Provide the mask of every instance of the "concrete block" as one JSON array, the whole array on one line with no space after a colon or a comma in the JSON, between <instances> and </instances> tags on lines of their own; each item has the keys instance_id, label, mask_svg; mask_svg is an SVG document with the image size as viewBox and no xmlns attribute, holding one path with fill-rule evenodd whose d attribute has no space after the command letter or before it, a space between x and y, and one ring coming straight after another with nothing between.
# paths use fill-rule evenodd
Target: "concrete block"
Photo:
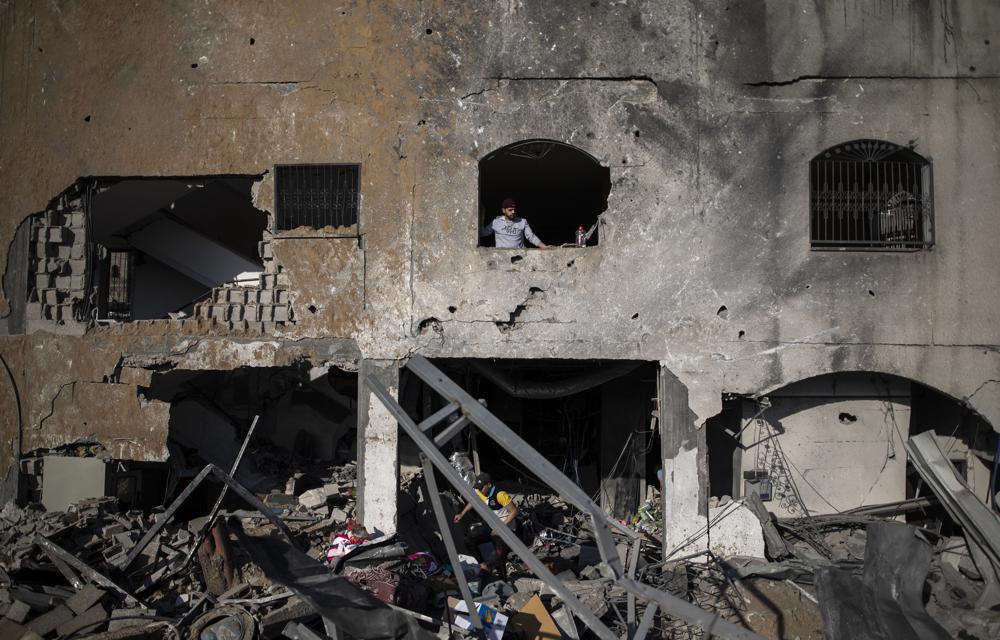
<instances>
[{"instance_id":1,"label":"concrete block","mask_svg":"<svg viewBox=\"0 0 1000 640\"><path fill-rule=\"evenodd\" d=\"M765 558L765 544L760 523L753 511L743 504L742 499L719 507L708 509L708 519L711 528L710 549L716 557L725 559L735 556ZM671 553L672 557L679 557L705 550L708 542L707 532L703 520L700 527L688 532L691 542Z\"/></svg>"},{"instance_id":2,"label":"concrete block","mask_svg":"<svg viewBox=\"0 0 1000 640\"><path fill-rule=\"evenodd\" d=\"M62 272L64 263L64 261L55 259L46 259L45 263L44 272L52 274L57 275Z\"/></svg>"},{"instance_id":3,"label":"concrete block","mask_svg":"<svg viewBox=\"0 0 1000 640\"><path fill-rule=\"evenodd\" d=\"M321 488L313 489L303 492L298 499L299 503L308 508L315 509L326 505L328 497L324 490Z\"/></svg>"},{"instance_id":4,"label":"concrete block","mask_svg":"<svg viewBox=\"0 0 1000 640\"><path fill-rule=\"evenodd\" d=\"M228 318L228 307L220 305L212 305L211 310L209 314L212 319L225 322Z\"/></svg>"},{"instance_id":5,"label":"concrete block","mask_svg":"<svg viewBox=\"0 0 1000 640\"><path fill-rule=\"evenodd\" d=\"M279 272L276 276L275 282L277 287L288 287L291 285L290 278L288 274L284 272Z\"/></svg>"},{"instance_id":6,"label":"concrete block","mask_svg":"<svg viewBox=\"0 0 1000 640\"><path fill-rule=\"evenodd\" d=\"M6 618L19 624L24 622L31 610L31 607L27 604L19 600L14 600L7 609L5 616Z\"/></svg>"},{"instance_id":7,"label":"concrete block","mask_svg":"<svg viewBox=\"0 0 1000 640\"><path fill-rule=\"evenodd\" d=\"M57 275L55 279L55 288L64 291L72 289L72 280L70 276L66 275Z\"/></svg>"},{"instance_id":8,"label":"concrete block","mask_svg":"<svg viewBox=\"0 0 1000 640\"><path fill-rule=\"evenodd\" d=\"M82 614L98 603L105 594L103 590L93 585L88 585L65 601L65 605L78 615ZM124 528L119 523L117 526Z\"/></svg>"},{"instance_id":9,"label":"concrete block","mask_svg":"<svg viewBox=\"0 0 1000 640\"><path fill-rule=\"evenodd\" d=\"M70 259L79 259L84 258L85 250L85 245L82 243L76 243L70 246Z\"/></svg>"},{"instance_id":10,"label":"concrete block","mask_svg":"<svg viewBox=\"0 0 1000 640\"><path fill-rule=\"evenodd\" d=\"M74 321L73 304L59 304L56 308L56 319L62 321Z\"/></svg>"},{"instance_id":11,"label":"concrete block","mask_svg":"<svg viewBox=\"0 0 1000 640\"><path fill-rule=\"evenodd\" d=\"M229 305L228 314L228 318L230 322L240 322L243 318L243 306L237 304Z\"/></svg>"},{"instance_id":12,"label":"concrete block","mask_svg":"<svg viewBox=\"0 0 1000 640\"><path fill-rule=\"evenodd\" d=\"M106 463L98 458L82 458L59 456L46 456L44 459L42 487L42 503L48 511L64 511L72 504L86 498L104 496L106 469Z\"/></svg>"},{"instance_id":13,"label":"concrete block","mask_svg":"<svg viewBox=\"0 0 1000 640\"><path fill-rule=\"evenodd\" d=\"M62 243L64 238L64 231L62 227L51 227L46 230L45 237L48 243Z\"/></svg>"},{"instance_id":14,"label":"concrete block","mask_svg":"<svg viewBox=\"0 0 1000 640\"><path fill-rule=\"evenodd\" d=\"M224 288L217 288L213 289L212 296L212 301L216 303L226 303L228 300L228 290Z\"/></svg>"},{"instance_id":15,"label":"concrete block","mask_svg":"<svg viewBox=\"0 0 1000 640\"><path fill-rule=\"evenodd\" d=\"M50 611L32 620L28 625L28 629L36 633L41 636L45 636L55 630L60 626L72 620L75 616L73 612L69 608L64 605L59 605Z\"/></svg>"},{"instance_id":16,"label":"concrete block","mask_svg":"<svg viewBox=\"0 0 1000 640\"><path fill-rule=\"evenodd\" d=\"M35 285L37 289L47 289L52 288L54 283L54 279L51 275L42 273L44 274L37 274L35 278Z\"/></svg>"},{"instance_id":17,"label":"concrete block","mask_svg":"<svg viewBox=\"0 0 1000 640\"><path fill-rule=\"evenodd\" d=\"M254 304L252 305L246 305L243 310L244 314L244 318L249 321L257 321L261 319L260 310L261 308Z\"/></svg>"},{"instance_id":18,"label":"concrete block","mask_svg":"<svg viewBox=\"0 0 1000 640\"><path fill-rule=\"evenodd\" d=\"M64 638L80 630L95 628L97 624L108 618L108 614L104 607L98 604L85 611L84 613L58 626L56 630L59 637Z\"/></svg>"},{"instance_id":19,"label":"concrete block","mask_svg":"<svg viewBox=\"0 0 1000 640\"><path fill-rule=\"evenodd\" d=\"M258 294L258 301L262 304L272 304L274 301L274 290L261 290Z\"/></svg>"},{"instance_id":20,"label":"concrete block","mask_svg":"<svg viewBox=\"0 0 1000 640\"><path fill-rule=\"evenodd\" d=\"M227 290L228 297L227 301L232 304L245 304L246 300L245 292L241 287L236 287Z\"/></svg>"},{"instance_id":21,"label":"concrete block","mask_svg":"<svg viewBox=\"0 0 1000 640\"><path fill-rule=\"evenodd\" d=\"M9 619L0 619L0 638L15 640L41 640L41 636L25 627Z\"/></svg>"},{"instance_id":22,"label":"concrete block","mask_svg":"<svg viewBox=\"0 0 1000 640\"><path fill-rule=\"evenodd\" d=\"M83 289L85 285L85 276L81 274L82 275L72 275L70 278L71 281L70 290L79 291Z\"/></svg>"},{"instance_id":23,"label":"concrete block","mask_svg":"<svg viewBox=\"0 0 1000 640\"><path fill-rule=\"evenodd\" d=\"M54 257L55 257L61 260L68 260L72 258L72 245L55 245L54 248Z\"/></svg>"},{"instance_id":24,"label":"concrete block","mask_svg":"<svg viewBox=\"0 0 1000 640\"><path fill-rule=\"evenodd\" d=\"M86 261L83 259L73 259L66 261L70 272L75 275L84 275L86 271Z\"/></svg>"},{"instance_id":25,"label":"concrete block","mask_svg":"<svg viewBox=\"0 0 1000 640\"><path fill-rule=\"evenodd\" d=\"M271 243L266 241L262 241L258 243L258 249L260 257L264 260L268 260L273 258L273 251Z\"/></svg>"},{"instance_id":26,"label":"concrete block","mask_svg":"<svg viewBox=\"0 0 1000 640\"><path fill-rule=\"evenodd\" d=\"M287 306L277 306L273 308L273 320L276 322L289 322L289 314Z\"/></svg>"},{"instance_id":27,"label":"concrete block","mask_svg":"<svg viewBox=\"0 0 1000 640\"><path fill-rule=\"evenodd\" d=\"M275 302L278 304L289 304L290 300L290 296L288 291L284 290L280 290L276 292L276 298Z\"/></svg>"}]
</instances>

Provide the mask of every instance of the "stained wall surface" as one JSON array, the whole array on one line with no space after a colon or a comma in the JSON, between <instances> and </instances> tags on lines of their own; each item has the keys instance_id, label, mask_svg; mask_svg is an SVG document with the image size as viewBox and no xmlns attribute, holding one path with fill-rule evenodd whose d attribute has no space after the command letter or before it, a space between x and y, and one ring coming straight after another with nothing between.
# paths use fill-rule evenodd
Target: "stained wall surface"
<instances>
[{"instance_id":1,"label":"stained wall surface","mask_svg":"<svg viewBox=\"0 0 1000 640\"><path fill-rule=\"evenodd\" d=\"M1000 424L998 198L999 7L973 0L910 3L840 0L813 5L779 2L454 2L142 3L128 10L109 2L55 3L24 0L0 4L0 172L6 191L0 202L0 245L5 263L18 225L82 176L257 175L287 163L361 163L360 224L350 233L278 234L269 245L288 282L294 320L258 336L162 321L5 337L0 348L19 393L20 422L4 380L2 440L28 447L50 442L49 424L74 432L68 422L131 413L153 441L142 457L155 458L165 420L128 390L107 396L116 408L65 404L66 385L121 383L119 372L151 366L215 368L310 359L311 363L399 359L416 352L435 357L582 358L659 361L685 384L699 422L719 411L721 392L759 394L820 373L875 370L919 381L969 404L995 425ZM933 163L934 248L911 253L809 251L808 163L821 150L861 137L908 145ZM597 247L514 251L476 247L478 159L506 144L542 137L578 146L610 169L612 188ZM273 180L268 172L256 188L254 205L273 214Z\"/></svg>"}]
</instances>

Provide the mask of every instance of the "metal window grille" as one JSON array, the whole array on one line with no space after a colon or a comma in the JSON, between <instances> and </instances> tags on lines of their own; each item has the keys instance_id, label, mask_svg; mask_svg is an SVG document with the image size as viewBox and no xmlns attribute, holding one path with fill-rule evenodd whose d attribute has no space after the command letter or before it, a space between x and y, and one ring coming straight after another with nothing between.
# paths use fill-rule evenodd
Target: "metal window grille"
<instances>
[{"instance_id":1,"label":"metal window grille","mask_svg":"<svg viewBox=\"0 0 1000 640\"><path fill-rule=\"evenodd\" d=\"M813 159L810 165L810 199L811 245L816 249L893 250L916 250L932 245L932 208L930 162L908 149L888 142L873 140L860 140L843 144L828 150Z\"/></svg>"},{"instance_id":2,"label":"metal window grille","mask_svg":"<svg viewBox=\"0 0 1000 640\"><path fill-rule=\"evenodd\" d=\"M360 165L324 164L320 165L287 165L275 167L276 226L278 231L307 227L315 229L345 227L357 224L359 207L359 185Z\"/></svg>"},{"instance_id":3,"label":"metal window grille","mask_svg":"<svg viewBox=\"0 0 1000 640\"><path fill-rule=\"evenodd\" d=\"M133 270L134 264L133 255L130 250L109 250L108 271L107 318L120 321L131 321L132 317L133 285Z\"/></svg>"}]
</instances>

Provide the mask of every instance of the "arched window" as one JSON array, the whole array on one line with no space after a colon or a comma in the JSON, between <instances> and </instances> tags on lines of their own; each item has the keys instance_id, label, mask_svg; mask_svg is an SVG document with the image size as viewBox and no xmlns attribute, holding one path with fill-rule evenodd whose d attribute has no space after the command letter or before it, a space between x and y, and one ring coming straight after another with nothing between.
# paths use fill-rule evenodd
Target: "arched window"
<instances>
[{"instance_id":1,"label":"arched window","mask_svg":"<svg viewBox=\"0 0 1000 640\"><path fill-rule=\"evenodd\" d=\"M929 161L908 148L880 140L856 140L835 146L817 155L810 163L810 205L811 245L813 249L866 250L917 250L933 245L932 226L931 167Z\"/></svg>"},{"instance_id":2,"label":"arched window","mask_svg":"<svg viewBox=\"0 0 1000 640\"><path fill-rule=\"evenodd\" d=\"M592 246L598 243L597 223L598 215L607 209L607 201L610 190L610 171L589 154L573 146L553 140L534 139L517 142L490 153L479 161L479 219L481 225L489 225L501 212L501 204L505 198L513 198L517 204L517 215L527 220L535 234L547 245L573 244L579 227L589 234L585 245ZM495 234L480 236L480 246L493 246Z\"/></svg>"}]
</instances>

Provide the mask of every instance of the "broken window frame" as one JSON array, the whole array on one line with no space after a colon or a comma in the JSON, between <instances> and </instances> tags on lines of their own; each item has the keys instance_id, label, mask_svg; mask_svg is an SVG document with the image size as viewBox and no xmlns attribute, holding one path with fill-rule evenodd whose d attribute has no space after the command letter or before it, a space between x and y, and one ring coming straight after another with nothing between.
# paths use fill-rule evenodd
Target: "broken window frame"
<instances>
[{"instance_id":1,"label":"broken window frame","mask_svg":"<svg viewBox=\"0 0 1000 640\"><path fill-rule=\"evenodd\" d=\"M362 163L295 163L295 164L274 164L274 203L273 232L285 238L297 231L317 232L324 237L360 237L360 231L362 202L361 185ZM296 214L286 210L286 199L291 198L287 185L283 184L284 173L299 170L317 170L315 169L353 170L353 178L347 171L348 180L353 180L353 185L348 186L348 193L341 202L336 191L331 192L332 204L321 199L317 202L309 201L304 207L315 209L331 204L330 210L321 215L327 216L323 220L307 219L312 215L316 215L315 211ZM355 230L353 234L322 232L326 228Z\"/></svg>"},{"instance_id":2,"label":"broken window frame","mask_svg":"<svg viewBox=\"0 0 1000 640\"><path fill-rule=\"evenodd\" d=\"M933 198L931 161L910 149L884 140L860 139L835 145L815 156L809 163L810 203L810 248L814 251L919 251L933 246Z\"/></svg>"}]
</instances>

